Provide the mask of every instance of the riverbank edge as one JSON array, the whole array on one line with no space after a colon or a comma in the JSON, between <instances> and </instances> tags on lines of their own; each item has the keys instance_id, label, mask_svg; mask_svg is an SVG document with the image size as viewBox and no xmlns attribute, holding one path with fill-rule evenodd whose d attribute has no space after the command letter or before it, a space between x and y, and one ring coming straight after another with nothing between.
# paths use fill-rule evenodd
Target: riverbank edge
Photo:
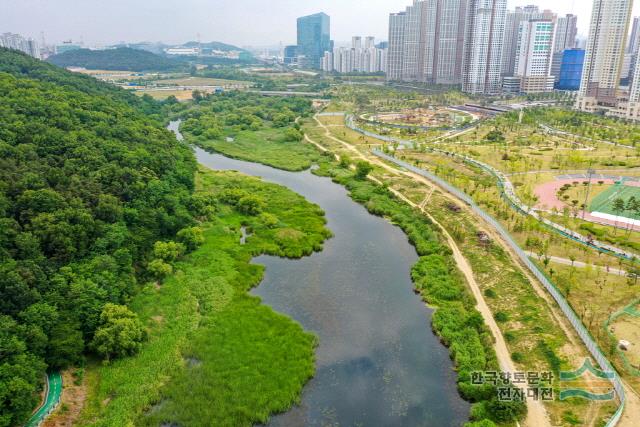
<instances>
[{"instance_id":1,"label":"riverbank edge","mask_svg":"<svg viewBox=\"0 0 640 427\"><path fill-rule=\"evenodd\" d=\"M415 209L408 205L383 186L371 180L358 180L347 162L341 164L334 160L332 152L326 152L318 168L311 173L330 178L347 189L352 200L364 206L370 214L385 218L402 230L420 257L417 263L412 267L411 276L416 292L428 307L434 310L431 325L432 330L449 350L458 377L457 383L460 396L473 404L468 426L482 425L486 427L493 425L493 421L502 422L491 411L500 412L504 409L496 399L496 390L492 387L471 385L472 372L499 371L499 366L494 347L494 338L476 307L476 302L461 272L457 268L452 251L439 227ZM526 417L526 407L516 404L517 421Z\"/></svg>"},{"instance_id":2,"label":"riverbank edge","mask_svg":"<svg viewBox=\"0 0 640 427\"><path fill-rule=\"evenodd\" d=\"M481 387L470 384L472 372L500 371L494 347L493 336L476 307L476 302L453 258L453 253L439 227L419 212L402 201L381 185L366 179L357 179L352 172L353 166L350 162L338 162L331 151L327 151L315 162L318 167L312 170L315 175L327 177L347 189L352 200L364 206L370 214L385 218L401 228L420 257L411 272L416 294L419 294L425 304L434 310L431 327L442 343L448 348L458 376L457 383L460 396L474 404L470 416L472 420L468 425L473 426L475 421L489 423L505 421L502 415L488 412L510 412L509 403L497 402L495 387ZM517 407L513 421L522 419L526 414L526 406L519 402L512 405ZM253 158L240 156L239 160L258 163ZM203 148L224 155L210 148ZM279 168L268 163L269 167Z\"/></svg>"},{"instance_id":3,"label":"riverbank edge","mask_svg":"<svg viewBox=\"0 0 640 427\"><path fill-rule=\"evenodd\" d=\"M105 414L106 407L121 396L102 382L117 369L122 381L141 355L113 362L108 365L93 363L87 368L87 380L89 391L85 406L78 420L78 425L127 425L132 422L146 424L145 415L162 407L166 399L163 390L169 382L187 368L185 363L190 339L206 318L202 313L203 291L192 291L179 280L190 268L202 262L201 258L208 245L220 246L221 242L213 242L221 236L211 231L216 227L228 228L229 235L223 245L229 245L229 239L238 238L231 251L238 267L241 263L246 270L235 272L240 284L234 288L230 304L239 299L250 306L258 305L263 315L270 316L270 322L286 322L296 344L287 348L288 353L304 353L302 358L288 357L299 365L299 376L289 388L275 391L286 401L285 405L275 399L263 402L265 407L256 409L254 414L242 414L245 420L233 419L233 425L249 425L266 422L270 416L286 411L299 401L304 385L313 377L315 370L315 348L317 344L317 337L302 328L298 322L288 316L278 313L260 302L258 298L249 294L249 290L259 285L264 277L264 267L250 263L253 258L263 254L298 259L322 249L322 243L331 237L331 232L325 226L324 211L288 188L237 172L213 171L200 164L197 175L198 189L196 193L209 193L210 189L202 188L205 177L220 176L233 176L240 180L269 189L270 193L276 189L290 198L289 202L305 202L309 208L304 215L314 217L305 231L314 234L302 248L298 246L283 249L277 245L283 242L265 241L257 232L254 239L249 238L245 245L240 244L240 227L244 225L255 226L255 221L236 212L227 220L225 213L217 212L214 218L201 224L205 230L205 243L194 252L188 255L177 265L176 272L167 278L162 285L147 285L139 296L138 306L142 305L154 313L141 313L141 317L151 329L152 336L172 334L172 330L182 328L179 336L172 339L160 360L159 369L148 376L147 382L140 386L142 393L131 390L111 378L112 383L129 392L130 397L137 399L137 405L125 404L126 410L117 417ZM168 302L175 307L158 307L154 304L153 293L174 292ZM156 312L169 315L172 308L176 310L175 323L168 327L152 324L164 322ZM267 202L265 212L279 219L269 208ZM239 413L247 410L238 404ZM321 231L311 229L321 224ZM153 366L143 366L147 370L152 370ZM254 384L256 390L260 389L260 384Z\"/></svg>"}]
</instances>

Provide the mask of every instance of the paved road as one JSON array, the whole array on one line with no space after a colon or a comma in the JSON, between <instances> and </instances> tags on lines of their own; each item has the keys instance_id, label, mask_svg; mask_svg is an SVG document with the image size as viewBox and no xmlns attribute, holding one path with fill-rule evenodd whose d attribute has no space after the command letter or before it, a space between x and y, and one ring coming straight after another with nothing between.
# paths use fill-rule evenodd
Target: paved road
<instances>
[{"instance_id":1,"label":"paved road","mask_svg":"<svg viewBox=\"0 0 640 427\"><path fill-rule=\"evenodd\" d=\"M626 145L604 140L595 139L588 137L571 133L566 131L560 130L552 127L545 124L540 123L539 126L547 132L561 135L565 136L569 136L578 138L582 138L593 142L606 144L635 150L637 148L632 146Z\"/></svg>"},{"instance_id":2,"label":"paved road","mask_svg":"<svg viewBox=\"0 0 640 427\"><path fill-rule=\"evenodd\" d=\"M589 264L579 261L573 261L573 262L569 259L553 256L548 256L551 262L558 264L572 266L579 268L586 268ZM627 276L627 272L623 270L608 267L600 266L596 266L590 265L594 268L597 268L610 274L615 275L626 277ZM530 257L541 261L544 257L529 251L524 252Z\"/></svg>"},{"instance_id":3,"label":"paved road","mask_svg":"<svg viewBox=\"0 0 640 427\"><path fill-rule=\"evenodd\" d=\"M25 425L25 427L36 427L42 424L49 414L56 408L60 401L62 390L62 378L59 372L47 373L47 378L44 402L38 410L34 413L30 419Z\"/></svg>"},{"instance_id":4,"label":"paved road","mask_svg":"<svg viewBox=\"0 0 640 427\"><path fill-rule=\"evenodd\" d=\"M606 253L629 260L637 258L637 254L629 252L619 248L583 235L550 220L542 217L533 207L528 206L520 200L515 191L513 184L505 174L489 165L467 156L449 152L431 147L429 148L435 152L452 156L460 159L466 163L472 164L480 168L494 176L499 182L499 187L505 197L514 209L526 215L531 216L563 236L584 245ZM414 148L415 142L376 134L359 128L355 125L353 116L347 116L345 120L346 126L355 131L363 134L383 141L397 143L409 148ZM475 127L472 127L462 132L470 132ZM429 142L437 142L437 139Z\"/></svg>"}]
</instances>

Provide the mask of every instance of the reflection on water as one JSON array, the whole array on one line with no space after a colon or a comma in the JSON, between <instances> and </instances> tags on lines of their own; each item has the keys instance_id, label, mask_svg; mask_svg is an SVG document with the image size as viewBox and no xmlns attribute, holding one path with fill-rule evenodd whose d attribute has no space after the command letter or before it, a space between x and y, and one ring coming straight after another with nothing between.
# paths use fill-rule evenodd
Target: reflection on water
<instances>
[{"instance_id":1,"label":"reflection on water","mask_svg":"<svg viewBox=\"0 0 640 427\"><path fill-rule=\"evenodd\" d=\"M385 220L371 215L349 198L345 189L325 178L317 177L308 172L292 173L257 164L230 159L195 149L199 162L211 168L236 170L286 186L322 207L326 213L329 227L336 236L326 242L323 252L295 261L268 256L257 257L254 262L266 265L265 279L254 292L277 311L288 314L319 337L316 376L305 387L300 405L285 413L272 418L270 426L326 425L403 426L459 426L467 420L469 405L457 395L454 373L447 349L442 346L430 327L431 312L414 293L410 277L411 266L417 261L417 254L402 231Z\"/></svg>"}]
</instances>

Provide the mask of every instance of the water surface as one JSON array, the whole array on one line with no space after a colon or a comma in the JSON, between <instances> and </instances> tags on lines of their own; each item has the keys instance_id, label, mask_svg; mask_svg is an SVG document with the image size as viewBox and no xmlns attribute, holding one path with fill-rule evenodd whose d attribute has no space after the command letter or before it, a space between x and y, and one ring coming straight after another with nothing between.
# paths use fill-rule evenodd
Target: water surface
<instances>
[{"instance_id":1,"label":"water surface","mask_svg":"<svg viewBox=\"0 0 640 427\"><path fill-rule=\"evenodd\" d=\"M409 269L419 258L402 231L385 220L371 215L360 205L352 201L343 187L308 172L292 173L257 164L231 159L195 148L196 156L201 164L218 170L235 170L286 186L324 208L329 227L336 236L326 242L323 251L296 261L267 256L258 257L253 261L267 266L264 281L252 292L277 311L289 315L320 338L316 355L317 374L304 388L301 404L286 413L273 417L270 426L332 425L351 426L458 426L467 421L470 406L460 398L456 390L455 375L448 352L431 330L431 312L413 292Z\"/></svg>"}]
</instances>

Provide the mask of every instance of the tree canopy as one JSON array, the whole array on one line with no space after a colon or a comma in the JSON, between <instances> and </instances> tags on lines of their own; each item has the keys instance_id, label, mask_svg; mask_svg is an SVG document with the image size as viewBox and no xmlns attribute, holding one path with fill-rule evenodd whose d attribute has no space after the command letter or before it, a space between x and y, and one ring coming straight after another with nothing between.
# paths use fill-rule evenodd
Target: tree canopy
<instances>
[{"instance_id":1,"label":"tree canopy","mask_svg":"<svg viewBox=\"0 0 640 427\"><path fill-rule=\"evenodd\" d=\"M79 363L93 340L95 350L110 356L131 353L131 345L108 347L96 334L97 327L108 332L109 326L104 318L106 304L124 304L137 289L137 282L151 258L155 242L172 240L180 230L194 226L191 211L196 164L192 152L145 112L158 111L151 101L135 99L124 91L32 59L15 51L0 48L0 345L2 356L0 367L0 426L21 424L33 409L44 370Z\"/></svg>"},{"instance_id":2,"label":"tree canopy","mask_svg":"<svg viewBox=\"0 0 640 427\"><path fill-rule=\"evenodd\" d=\"M79 49L69 51L50 57L48 61L60 67L81 67L96 70L150 71L168 71L184 69L187 66L181 61L164 57L147 51L136 49L121 47L121 48L102 50Z\"/></svg>"}]
</instances>

